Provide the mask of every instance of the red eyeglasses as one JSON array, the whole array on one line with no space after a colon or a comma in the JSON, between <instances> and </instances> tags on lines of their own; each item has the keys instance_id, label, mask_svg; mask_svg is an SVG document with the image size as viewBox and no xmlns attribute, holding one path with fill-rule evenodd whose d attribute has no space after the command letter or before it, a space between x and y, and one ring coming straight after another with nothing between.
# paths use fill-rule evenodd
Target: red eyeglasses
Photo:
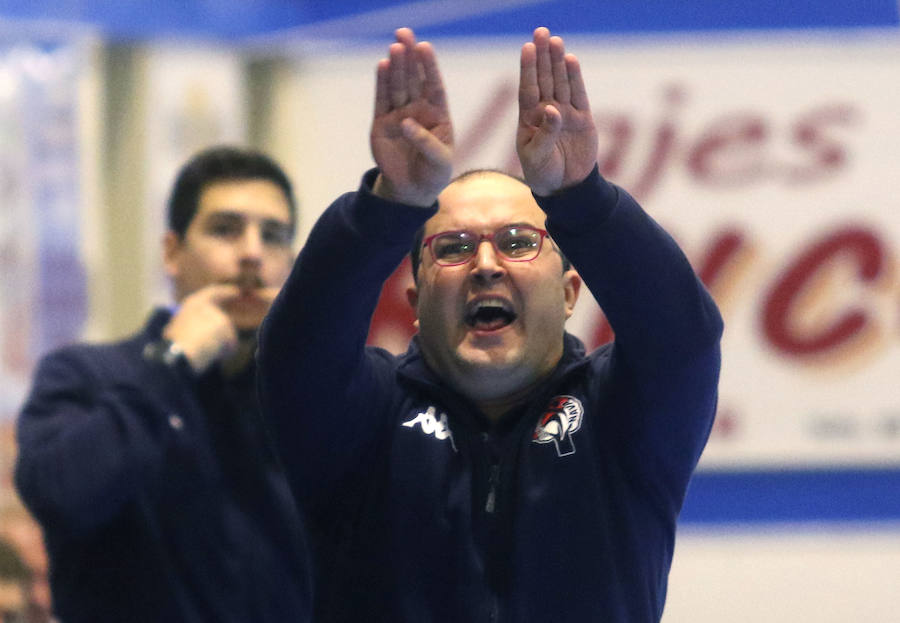
<instances>
[{"instance_id":1,"label":"red eyeglasses","mask_svg":"<svg viewBox=\"0 0 900 623\"><path fill-rule=\"evenodd\" d=\"M447 231L431 235L424 239L423 246L428 248L436 264L442 266L453 266L466 263L475 255L482 240L490 241L496 253L508 261L522 262L534 260L540 253L544 239L548 232L542 229L519 225L506 225L489 234L477 234L467 230Z\"/></svg>"}]
</instances>

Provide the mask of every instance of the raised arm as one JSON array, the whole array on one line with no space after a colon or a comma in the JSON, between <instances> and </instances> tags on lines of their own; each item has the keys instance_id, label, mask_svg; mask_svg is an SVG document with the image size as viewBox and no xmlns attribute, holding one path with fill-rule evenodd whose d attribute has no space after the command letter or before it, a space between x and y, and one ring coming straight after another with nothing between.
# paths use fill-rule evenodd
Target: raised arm
<instances>
[{"instance_id":1,"label":"raised arm","mask_svg":"<svg viewBox=\"0 0 900 623\"><path fill-rule=\"evenodd\" d=\"M541 27L534 30L533 41L523 45L521 52L519 96L519 115L516 145L525 180L537 195L548 196L562 189L570 187L584 180L596 164L598 139L578 60L574 55L565 53L563 41L559 36L551 36L547 28Z\"/></svg>"},{"instance_id":2,"label":"raised arm","mask_svg":"<svg viewBox=\"0 0 900 623\"><path fill-rule=\"evenodd\" d=\"M365 466L366 451L371 448L381 426L375 417L384 388L390 386L392 359L383 352L364 348L369 325L382 285L407 254L415 232L435 211L436 197L450 179L453 136L444 89L431 45L417 42L410 29L400 29L387 57L378 63L371 147L378 169L366 174L358 191L340 197L318 218L285 285L262 326L258 356L260 395L265 415L299 500L330 504L345 475L351 481ZM343 436L340 444L322 444L337 431Z\"/></svg>"},{"instance_id":3,"label":"raised arm","mask_svg":"<svg viewBox=\"0 0 900 623\"><path fill-rule=\"evenodd\" d=\"M706 440L715 410L722 324L717 308L674 240L623 190L603 179L596 169L597 136L577 58L565 52L561 39L538 27L531 42L523 45L521 57L520 108L517 146L525 178L547 215L547 228L605 312L616 334L611 359L616 391L627 393L635 411L607 421L612 430L605 431L619 439L640 470L647 468L646 481L661 481L676 505Z\"/></svg>"},{"instance_id":4,"label":"raised arm","mask_svg":"<svg viewBox=\"0 0 900 623\"><path fill-rule=\"evenodd\" d=\"M533 41L522 46L517 147L525 178L548 217L547 226L606 313L617 335L617 346L627 349L631 365L649 374L670 376L663 361L673 350L689 351L718 341L721 328L718 312L674 240L656 224L625 191L609 183L596 172L597 135L577 57L566 53L562 40L542 27L534 30Z\"/></svg>"}]
</instances>

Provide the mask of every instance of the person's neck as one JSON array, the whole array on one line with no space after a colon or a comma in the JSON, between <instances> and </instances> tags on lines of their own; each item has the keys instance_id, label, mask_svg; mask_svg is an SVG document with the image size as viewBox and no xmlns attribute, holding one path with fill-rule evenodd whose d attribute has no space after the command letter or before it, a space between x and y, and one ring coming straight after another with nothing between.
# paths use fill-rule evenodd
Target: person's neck
<instances>
[{"instance_id":1,"label":"person's neck","mask_svg":"<svg viewBox=\"0 0 900 623\"><path fill-rule=\"evenodd\" d=\"M223 376L227 378L232 378L238 375L246 369L252 362L255 356L257 342L255 335L239 339L237 348L233 354L222 361L220 366Z\"/></svg>"},{"instance_id":2,"label":"person's neck","mask_svg":"<svg viewBox=\"0 0 900 623\"><path fill-rule=\"evenodd\" d=\"M536 387L546 379L546 375L540 378L533 383L511 394L495 399L480 400L476 401L476 405L485 416L492 426L498 424L505 416L524 403L525 403Z\"/></svg>"}]
</instances>

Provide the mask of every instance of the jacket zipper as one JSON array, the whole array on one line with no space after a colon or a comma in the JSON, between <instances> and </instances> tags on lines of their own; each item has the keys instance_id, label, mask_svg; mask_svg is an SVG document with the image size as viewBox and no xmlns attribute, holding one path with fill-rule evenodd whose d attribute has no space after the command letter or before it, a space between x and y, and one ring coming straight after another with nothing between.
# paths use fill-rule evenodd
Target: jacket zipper
<instances>
[{"instance_id":1,"label":"jacket zipper","mask_svg":"<svg viewBox=\"0 0 900 623\"><path fill-rule=\"evenodd\" d=\"M486 514L493 518L488 521L493 523L497 507L497 499L500 482L500 473L501 471L499 462L492 462L490 466L488 482L488 492L486 498L484 510ZM499 598L496 592L492 590L490 592L490 609L488 615L488 623L499 623Z\"/></svg>"},{"instance_id":2,"label":"jacket zipper","mask_svg":"<svg viewBox=\"0 0 900 623\"><path fill-rule=\"evenodd\" d=\"M488 493L486 499L485 508L485 512L492 515L496 509L496 499L500 476L500 465L496 463L493 463L490 468Z\"/></svg>"}]
</instances>

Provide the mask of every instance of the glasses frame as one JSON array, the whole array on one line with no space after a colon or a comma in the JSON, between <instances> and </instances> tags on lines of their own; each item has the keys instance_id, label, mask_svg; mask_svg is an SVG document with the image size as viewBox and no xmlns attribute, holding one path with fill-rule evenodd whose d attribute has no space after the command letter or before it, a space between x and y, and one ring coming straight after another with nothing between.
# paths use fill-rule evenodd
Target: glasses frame
<instances>
[{"instance_id":1,"label":"glasses frame","mask_svg":"<svg viewBox=\"0 0 900 623\"><path fill-rule=\"evenodd\" d=\"M477 255L479 247L484 240L489 241L497 257L509 262L532 262L541 254L544 240L549 234L546 230L529 225L505 225L498 228L489 234L476 234L469 230L449 230L433 234L425 238L422 243L423 247L427 247L435 264L442 267L457 266L465 264L472 260ZM507 229L524 229L539 233L539 241L537 251L534 256L526 259L517 259L508 257L498 249L494 239L497 234ZM468 234L477 239L472 255L461 261L449 263L438 259L434 252L432 243L436 238L449 234L463 234Z\"/></svg>"}]
</instances>

